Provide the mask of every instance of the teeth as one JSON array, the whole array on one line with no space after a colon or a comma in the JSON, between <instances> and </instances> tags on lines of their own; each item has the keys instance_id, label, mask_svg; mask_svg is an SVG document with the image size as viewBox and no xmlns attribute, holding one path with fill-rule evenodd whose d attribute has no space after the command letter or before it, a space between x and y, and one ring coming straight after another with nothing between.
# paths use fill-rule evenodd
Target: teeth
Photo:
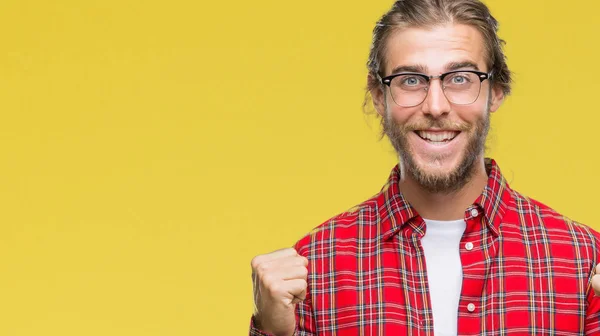
<instances>
[{"instance_id":1,"label":"teeth","mask_svg":"<svg viewBox=\"0 0 600 336\"><path fill-rule=\"evenodd\" d=\"M433 132L421 131L417 131L417 134L422 138L431 141L436 142L440 142L452 140L453 138L457 136L458 132L447 131L441 132Z\"/></svg>"}]
</instances>

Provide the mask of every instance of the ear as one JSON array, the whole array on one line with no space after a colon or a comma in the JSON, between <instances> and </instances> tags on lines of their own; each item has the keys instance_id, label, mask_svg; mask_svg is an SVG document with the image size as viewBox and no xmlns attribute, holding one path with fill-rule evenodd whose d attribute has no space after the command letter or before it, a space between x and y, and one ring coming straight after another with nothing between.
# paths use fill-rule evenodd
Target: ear
<instances>
[{"instance_id":1,"label":"ear","mask_svg":"<svg viewBox=\"0 0 600 336\"><path fill-rule=\"evenodd\" d=\"M493 86L490 92L491 96L490 97L490 109L489 107L490 112L494 112L500 107L503 102L505 97L504 92L501 86L499 85L493 85Z\"/></svg>"},{"instance_id":2,"label":"ear","mask_svg":"<svg viewBox=\"0 0 600 336\"><path fill-rule=\"evenodd\" d=\"M376 78L369 74L367 79L368 87L371 87L370 92L372 98L373 104L377 112L381 117L385 117L386 113L385 108L385 99L384 88L382 84Z\"/></svg>"}]
</instances>

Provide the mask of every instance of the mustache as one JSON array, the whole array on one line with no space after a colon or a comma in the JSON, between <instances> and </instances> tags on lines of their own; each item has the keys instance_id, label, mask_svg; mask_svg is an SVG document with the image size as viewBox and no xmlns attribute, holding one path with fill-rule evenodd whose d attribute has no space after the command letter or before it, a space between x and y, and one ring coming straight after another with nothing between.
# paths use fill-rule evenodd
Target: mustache
<instances>
[{"instance_id":1,"label":"mustache","mask_svg":"<svg viewBox=\"0 0 600 336\"><path fill-rule=\"evenodd\" d=\"M426 119L413 122L409 124L403 124L395 123L397 127L399 127L404 131L414 131L430 129L452 130L455 131L468 131L472 126L468 124L463 122L452 121L448 120L432 119Z\"/></svg>"}]
</instances>

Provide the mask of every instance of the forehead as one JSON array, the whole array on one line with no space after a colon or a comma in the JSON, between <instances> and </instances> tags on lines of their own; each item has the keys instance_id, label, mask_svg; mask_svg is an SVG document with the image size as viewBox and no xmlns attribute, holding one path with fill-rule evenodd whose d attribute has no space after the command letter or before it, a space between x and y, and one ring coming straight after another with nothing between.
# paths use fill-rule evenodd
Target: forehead
<instances>
[{"instance_id":1,"label":"forehead","mask_svg":"<svg viewBox=\"0 0 600 336\"><path fill-rule=\"evenodd\" d=\"M448 71L448 65L466 62L474 63L480 71L488 71L486 64L486 53L482 34L472 26L460 24L447 24L428 28L407 28L395 31L388 37L385 53L385 60L384 75L389 75L392 70L399 67L411 67L422 68L424 72L433 75Z\"/></svg>"}]
</instances>

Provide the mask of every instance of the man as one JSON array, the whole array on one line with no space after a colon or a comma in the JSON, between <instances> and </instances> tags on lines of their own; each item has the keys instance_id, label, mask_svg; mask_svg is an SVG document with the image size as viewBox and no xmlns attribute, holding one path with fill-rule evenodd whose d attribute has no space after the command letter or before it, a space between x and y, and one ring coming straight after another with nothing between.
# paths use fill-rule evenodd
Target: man
<instances>
[{"instance_id":1,"label":"man","mask_svg":"<svg viewBox=\"0 0 600 336\"><path fill-rule=\"evenodd\" d=\"M497 334L564 335L600 334L600 299L596 298L591 283L600 291L600 278L594 277L594 267L599 261L600 234L563 216L544 205L520 194L509 187L496 162L484 157L484 146L490 123L490 114L498 109L510 91L511 78L497 33L497 23L480 0L399 0L380 20L375 27L368 65L368 88L375 108L381 117L383 130L399 155L399 161L380 193L356 207L327 221L299 241L294 247L255 257L252 262L256 310L250 329L250 335L493 335Z\"/></svg>"}]
</instances>

